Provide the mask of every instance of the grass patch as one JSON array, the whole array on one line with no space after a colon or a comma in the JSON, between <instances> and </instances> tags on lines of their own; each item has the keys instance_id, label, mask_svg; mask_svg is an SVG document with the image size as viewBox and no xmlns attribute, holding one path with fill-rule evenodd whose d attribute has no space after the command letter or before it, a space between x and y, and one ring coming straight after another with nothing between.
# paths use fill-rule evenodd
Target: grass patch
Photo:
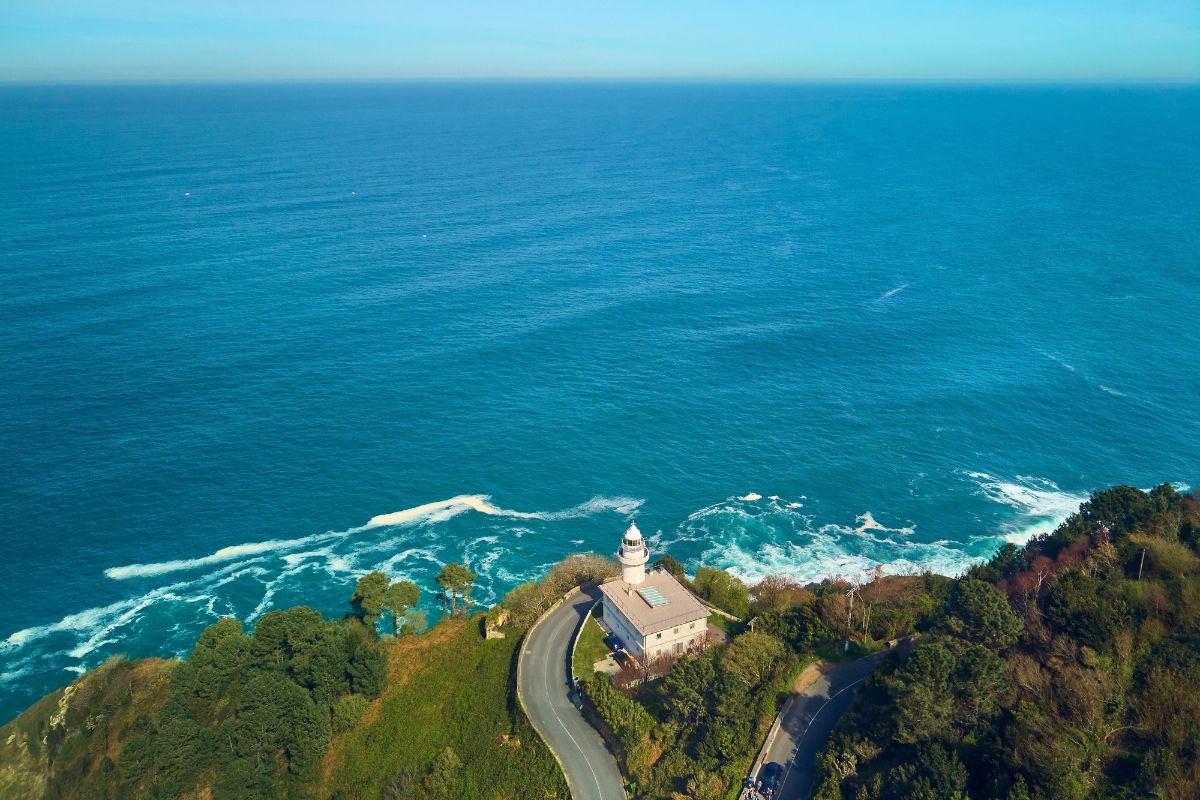
<instances>
[{"instance_id":1,"label":"grass patch","mask_svg":"<svg viewBox=\"0 0 1200 800\"><path fill-rule=\"evenodd\" d=\"M727 636L732 637L738 635L747 629L747 625L742 621L735 621L716 613L710 613L708 620L709 626L714 627L724 632Z\"/></svg>"},{"instance_id":2,"label":"grass patch","mask_svg":"<svg viewBox=\"0 0 1200 800\"><path fill-rule=\"evenodd\" d=\"M556 761L519 710L513 694L518 637L484 640L478 618L441 623L425 635L403 637L389 644L389 661L392 673L384 693L367 710L358 726L336 738L323 764L325 776L317 796L325 798L378 797L397 778L419 783L445 748L451 748L461 762L456 795L483 800L544 800L567 797L567 786Z\"/></svg>"},{"instance_id":3,"label":"grass patch","mask_svg":"<svg viewBox=\"0 0 1200 800\"><path fill-rule=\"evenodd\" d=\"M611 652L603 641L605 634L595 619L589 615L580 634L573 658L573 672L576 678L583 680L591 676L594 672L594 664L603 659Z\"/></svg>"},{"instance_id":4,"label":"grass patch","mask_svg":"<svg viewBox=\"0 0 1200 800\"><path fill-rule=\"evenodd\" d=\"M834 642L826 642L816 647L814 652L823 661L834 663L839 663L853 661L887 650L888 646L886 642L877 642L871 639L864 642L851 641L846 652L844 640L838 640Z\"/></svg>"}]
</instances>

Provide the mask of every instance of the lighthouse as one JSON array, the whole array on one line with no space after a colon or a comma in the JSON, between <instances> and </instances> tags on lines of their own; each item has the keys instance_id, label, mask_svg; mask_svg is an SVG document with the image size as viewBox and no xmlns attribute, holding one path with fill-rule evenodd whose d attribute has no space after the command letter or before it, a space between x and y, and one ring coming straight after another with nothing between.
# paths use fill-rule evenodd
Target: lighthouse
<instances>
[{"instance_id":1,"label":"lighthouse","mask_svg":"<svg viewBox=\"0 0 1200 800\"><path fill-rule=\"evenodd\" d=\"M621 567L621 576L604 582L599 587L603 596L602 617L608 631L623 643L630 654L645 664L658 657L674 656L705 647L709 609L670 573L661 567L646 571L649 555L645 540L635 522L626 530L616 555Z\"/></svg>"},{"instance_id":2,"label":"lighthouse","mask_svg":"<svg viewBox=\"0 0 1200 800\"><path fill-rule=\"evenodd\" d=\"M623 538L622 543L617 554L618 561L621 565L623 582L630 586L640 585L645 581L646 575L645 566L649 559L648 552L643 536L635 523L631 523Z\"/></svg>"}]
</instances>

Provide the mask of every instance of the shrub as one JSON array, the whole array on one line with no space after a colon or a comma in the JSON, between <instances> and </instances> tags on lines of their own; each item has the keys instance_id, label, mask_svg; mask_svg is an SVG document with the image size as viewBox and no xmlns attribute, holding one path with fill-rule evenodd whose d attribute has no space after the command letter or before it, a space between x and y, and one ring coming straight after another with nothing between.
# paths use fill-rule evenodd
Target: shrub
<instances>
[{"instance_id":1,"label":"shrub","mask_svg":"<svg viewBox=\"0 0 1200 800\"><path fill-rule=\"evenodd\" d=\"M619 574L619 566L610 559L592 554L570 556L558 563L539 581L520 584L506 594L500 604L509 612L508 627L516 632L524 632L548 609L568 591L574 587L600 581Z\"/></svg>"},{"instance_id":2,"label":"shrub","mask_svg":"<svg viewBox=\"0 0 1200 800\"><path fill-rule=\"evenodd\" d=\"M359 721L369 705L369 701L364 696L357 694L348 694L338 699L333 708L332 728L335 734L344 732L354 727Z\"/></svg>"},{"instance_id":3,"label":"shrub","mask_svg":"<svg viewBox=\"0 0 1200 800\"><path fill-rule=\"evenodd\" d=\"M1200 558L1186 545L1178 541L1141 534L1137 534L1129 536L1129 541L1135 548L1127 568L1129 574L1137 574L1141 568L1141 552L1145 550L1144 575L1177 579L1200 573Z\"/></svg>"},{"instance_id":4,"label":"shrub","mask_svg":"<svg viewBox=\"0 0 1200 800\"><path fill-rule=\"evenodd\" d=\"M692 585L694 592L714 606L740 618L746 617L749 612L749 590L745 583L726 571L708 567L699 567Z\"/></svg>"}]
</instances>

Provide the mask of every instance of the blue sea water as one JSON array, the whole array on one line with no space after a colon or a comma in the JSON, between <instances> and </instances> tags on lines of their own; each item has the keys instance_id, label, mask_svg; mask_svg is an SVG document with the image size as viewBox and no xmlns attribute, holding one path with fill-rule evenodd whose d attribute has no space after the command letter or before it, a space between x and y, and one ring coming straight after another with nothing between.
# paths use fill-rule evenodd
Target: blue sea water
<instances>
[{"instance_id":1,"label":"blue sea water","mask_svg":"<svg viewBox=\"0 0 1200 800\"><path fill-rule=\"evenodd\" d=\"M417 85L26 88L0 89L0 545L0 721L114 653L166 656L186 652L200 629L224 614L250 622L264 610L304 603L340 615L357 574L376 568L430 585L442 562L466 559L481 576L475 597L485 605L571 551L611 551L629 518L685 564L725 566L750 579L777 572L810 579L868 569L956 571L1063 518L1093 489L1115 484L1195 483L1200 472L1200 90L1193 88L996 88L602 84Z\"/></svg>"}]
</instances>

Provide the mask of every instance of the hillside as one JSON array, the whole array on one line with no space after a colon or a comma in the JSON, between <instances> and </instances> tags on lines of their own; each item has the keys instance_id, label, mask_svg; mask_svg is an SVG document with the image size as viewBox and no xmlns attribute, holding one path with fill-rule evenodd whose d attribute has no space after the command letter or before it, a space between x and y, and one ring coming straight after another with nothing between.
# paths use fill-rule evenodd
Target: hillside
<instances>
[{"instance_id":1,"label":"hillside","mask_svg":"<svg viewBox=\"0 0 1200 800\"><path fill-rule=\"evenodd\" d=\"M0 797L9 799L165 797L210 798L286 797L311 798L385 797L392 800L451 797L547 799L567 796L564 781L551 755L512 704L510 691L517 639L484 640L479 619L445 621L426 633L372 643L352 624L322 621L308 608L264 615L251 638L232 621L222 621L205 632L188 661L115 659L44 698L0 730ZM338 663L339 655L360 648L386 658L386 675L358 668L371 657ZM315 644L323 639L352 647L327 650L324 671ZM372 700L351 688L366 689L376 677L380 683ZM289 624L295 628L272 648L265 644ZM252 658L286 652L269 668ZM312 691L327 699L323 724Z\"/></svg>"},{"instance_id":2,"label":"hillside","mask_svg":"<svg viewBox=\"0 0 1200 800\"><path fill-rule=\"evenodd\" d=\"M1082 798L1195 800L1200 790L1200 502L1163 485L1148 493L1124 486L1097 493L1053 533L1032 540L1024 549L1004 547L993 560L954 582L947 605L907 660L889 659L866 684L819 761L825 778L816 796L822 800L865 800Z\"/></svg>"}]
</instances>

